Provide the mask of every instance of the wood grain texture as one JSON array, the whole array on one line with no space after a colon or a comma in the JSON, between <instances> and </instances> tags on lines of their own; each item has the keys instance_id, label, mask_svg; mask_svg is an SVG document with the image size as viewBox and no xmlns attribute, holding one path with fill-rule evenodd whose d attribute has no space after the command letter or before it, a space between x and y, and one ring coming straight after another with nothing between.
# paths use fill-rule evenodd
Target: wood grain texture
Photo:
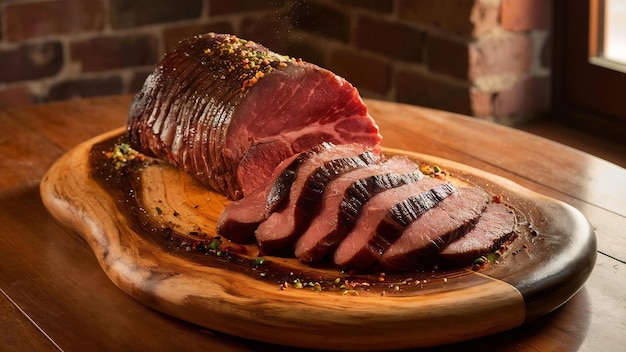
<instances>
[{"instance_id":1,"label":"wood grain texture","mask_svg":"<svg viewBox=\"0 0 626 352\"><path fill-rule=\"evenodd\" d=\"M0 126L6 131L10 131L13 133L3 133L0 137L0 158L3 162L0 165L0 190L9 190L14 187L25 187L38 184L42 176L50 167L50 166L66 151L48 140L42 140L39 134L21 125L19 120L14 119L8 115L0 114Z\"/></svg>"},{"instance_id":2,"label":"wood grain texture","mask_svg":"<svg viewBox=\"0 0 626 352\"><path fill-rule=\"evenodd\" d=\"M502 194L517 207L528 207L532 201L540 205L536 213L528 212L526 216L544 217L547 224L537 228L557 237L570 236L581 240L574 246L546 246L545 242L534 253L541 267L529 266L530 261L509 256L510 265L497 266L486 275L469 271L461 281L432 290L393 297L374 295L353 297L301 289L282 289L278 282L269 283L224 267L200 264L168 253L139 234L132 220L122 215L114 197L95 181L90 166L89 153L93 145L121 133L118 129L80 145L61 158L43 179L41 189L43 202L56 218L79 233L89 243L101 266L113 282L128 294L155 309L205 327L246 338L292 346L347 350L391 349L432 346L484 336L517 327L525 320L543 315L564 303L582 286L595 262L595 238L585 219L573 209L557 201L538 195L502 178L443 159L409 152L411 157L439 165L483 186L489 193ZM199 186L187 175L169 164L147 166L141 176L143 189L132 192L143 196L142 207L150 218L187 233L197 228L210 232L226 201L225 197ZM303 265L294 260L274 258L269 260L287 262L296 269ZM567 268L568 260L581 264L575 273ZM537 276L553 277L558 272L562 273L555 282ZM563 287L557 295L548 293L556 286ZM408 154L395 150L386 150L390 154ZM564 249L567 261L558 261ZM512 267L526 265L522 273ZM553 226L558 215L561 226ZM177 215L164 219L163 213ZM548 209L556 209L556 213L549 213ZM518 287L528 295L523 297Z\"/></svg>"},{"instance_id":3,"label":"wood grain texture","mask_svg":"<svg viewBox=\"0 0 626 352\"><path fill-rule=\"evenodd\" d=\"M42 203L38 187L3 193L0 197L0 222L7 231L0 236L0 273L0 285L6 294L13 299L12 303L34 322L29 325L7 324L1 335L10 339L0 346L0 351L40 350L19 347L31 345L35 347L41 345L43 336L35 333L39 329L64 351L79 351L85 349L107 351L166 350L205 351L253 351L244 341L196 326L179 319L172 318L136 301L113 284L99 265L91 249L84 240L52 218ZM17 313L1 310L0 315L8 317Z\"/></svg>"},{"instance_id":4,"label":"wood grain texture","mask_svg":"<svg viewBox=\"0 0 626 352\"><path fill-rule=\"evenodd\" d=\"M125 124L130 95L69 101L8 111L0 111L0 121L5 128L0 129L0 171L0 224L0 287L13 302L10 306L0 305L0 317L16 314L12 307L18 307L31 319L34 329L18 324L5 324L2 335L10 337L0 350L21 350L20 346L40 346L40 335L28 333L40 329L63 350L149 351L153 350L218 351L280 351L285 349L272 344L239 338L203 328L163 314L135 300L114 285L101 268L88 244L73 231L57 222L43 206L37 184L54 160L79 142ZM620 196L619 192L607 199L595 195L626 183L626 170L603 160L543 138L505 127L441 111L374 100L365 100L381 129L384 146L425 153L460 162L514 181L524 187L576 206L594 226L598 242L598 257L591 275L581 290L565 304L554 311L520 327L473 340L424 349L430 351L591 351L621 352L626 341L626 323L622 309L626 284L626 238L622 235L626 224L626 203L615 203L613 199ZM564 167L565 172L538 172L551 166L553 157ZM562 178L576 187L561 187ZM531 157L544 154L545 160ZM537 152L545 147L550 153ZM23 150L37 150L27 154Z\"/></svg>"},{"instance_id":5,"label":"wood grain texture","mask_svg":"<svg viewBox=\"0 0 626 352\"><path fill-rule=\"evenodd\" d=\"M5 333L0 334L0 346L11 346L12 349L22 351L58 351L58 346L47 337L43 331L39 330L25 314L9 299L4 292L0 290L0 310L3 314L0 315L0 330Z\"/></svg>"}]
</instances>

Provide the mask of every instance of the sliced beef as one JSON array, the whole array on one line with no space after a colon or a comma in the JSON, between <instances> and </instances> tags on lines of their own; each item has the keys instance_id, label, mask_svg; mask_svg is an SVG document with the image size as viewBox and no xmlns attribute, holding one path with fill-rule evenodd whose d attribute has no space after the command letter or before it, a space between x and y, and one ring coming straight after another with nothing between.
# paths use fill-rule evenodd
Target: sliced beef
<instances>
[{"instance_id":1,"label":"sliced beef","mask_svg":"<svg viewBox=\"0 0 626 352\"><path fill-rule=\"evenodd\" d=\"M365 203L355 224L352 230L336 248L333 258L334 262L341 267L360 270L364 270L374 264L380 255L379 250L385 242L390 243L391 239L380 238L381 234L376 231L379 225L385 218L392 207L412 196L421 194L446 183L436 178L425 178L423 180L387 190L372 197L370 201Z\"/></svg>"},{"instance_id":2,"label":"sliced beef","mask_svg":"<svg viewBox=\"0 0 626 352\"><path fill-rule=\"evenodd\" d=\"M313 155L332 148L333 144L323 143L307 151L297 154L281 162L267 181L253 192L240 200L234 201L226 205L217 222L216 230L218 234L232 241L240 243L247 243L254 240L254 233L259 224L286 203L292 185L295 180L297 170L307 159Z\"/></svg>"},{"instance_id":3,"label":"sliced beef","mask_svg":"<svg viewBox=\"0 0 626 352\"><path fill-rule=\"evenodd\" d=\"M381 164L364 167L347 173L329 183L325 191L319 214L313 219L306 230L299 238L295 245L295 256L302 261L310 263L320 261L330 249L334 247L352 229L354 217L346 217L341 206L342 202L349 202L351 197L346 194L347 190L358 185L365 184L376 185L369 187L369 198L384 190L418 181L424 177L418 168L417 164L405 157L393 157Z\"/></svg>"},{"instance_id":4,"label":"sliced beef","mask_svg":"<svg viewBox=\"0 0 626 352\"><path fill-rule=\"evenodd\" d=\"M131 104L128 123L130 145L145 154L164 159L180 167L204 184L221 192L231 199L239 199L263 185L281 161L325 141L337 144L359 143L377 150L381 138L377 127L355 88L342 78L315 65L277 54L258 44L229 35L209 33L184 40L164 56L162 62L146 80L141 90L134 98Z\"/></svg>"},{"instance_id":5,"label":"sliced beef","mask_svg":"<svg viewBox=\"0 0 626 352\"><path fill-rule=\"evenodd\" d=\"M378 261L386 270L397 272L430 267L441 249L461 236L474 226L480 217L489 201L489 197L485 191L477 187L461 188L456 192L442 201L437 207L427 212L409 225L402 234L382 255Z\"/></svg>"},{"instance_id":6,"label":"sliced beef","mask_svg":"<svg viewBox=\"0 0 626 352\"><path fill-rule=\"evenodd\" d=\"M379 163L379 156L360 144L351 144L349 145L338 145L326 151L313 156L306 160L297 171L296 179L291 188L288 203L284 209L272 213L265 221L260 224L255 233L256 240L263 254L281 254L290 249L297 238L306 228L319 209L319 204L328 183L345 173L369 165Z\"/></svg>"},{"instance_id":7,"label":"sliced beef","mask_svg":"<svg viewBox=\"0 0 626 352\"><path fill-rule=\"evenodd\" d=\"M463 236L450 244L439 253L440 258L438 262L440 267L457 267L470 264L477 258L498 249L502 245L511 239L516 225L516 221L514 213L503 204L499 203L490 203L482 214L478 222L474 228Z\"/></svg>"}]
</instances>

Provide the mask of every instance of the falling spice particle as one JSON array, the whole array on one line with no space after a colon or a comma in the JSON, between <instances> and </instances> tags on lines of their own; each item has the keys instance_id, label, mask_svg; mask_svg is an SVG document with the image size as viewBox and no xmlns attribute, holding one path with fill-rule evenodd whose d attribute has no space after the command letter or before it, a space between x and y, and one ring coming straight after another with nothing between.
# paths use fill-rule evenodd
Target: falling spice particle
<instances>
[{"instance_id":1,"label":"falling spice particle","mask_svg":"<svg viewBox=\"0 0 626 352\"><path fill-rule=\"evenodd\" d=\"M266 75L270 73L277 67L286 67L287 63L302 64L302 60L272 52L254 42L239 38L235 35L232 35L221 38L218 47L213 50L209 48L203 50L205 55L218 58L228 68L228 72L240 72L239 79L242 83L240 89L242 94L244 93ZM215 38L216 34L210 33L211 37Z\"/></svg>"}]
</instances>

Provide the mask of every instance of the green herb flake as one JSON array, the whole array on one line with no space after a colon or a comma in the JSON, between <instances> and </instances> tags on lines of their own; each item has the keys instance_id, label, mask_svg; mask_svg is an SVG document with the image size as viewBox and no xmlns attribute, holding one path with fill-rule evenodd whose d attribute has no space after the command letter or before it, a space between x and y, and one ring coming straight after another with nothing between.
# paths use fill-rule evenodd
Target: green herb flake
<instances>
[{"instance_id":1,"label":"green herb flake","mask_svg":"<svg viewBox=\"0 0 626 352\"><path fill-rule=\"evenodd\" d=\"M143 161L145 160L145 156L141 153L134 149L130 147L129 143L119 143L114 146L113 150L105 153L105 156L109 159L111 159L115 168L119 169L126 165L126 163L134 160Z\"/></svg>"},{"instance_id":2,"label":"green herb flake","mask_svg":"<svg viewBox=\"0 0 626 352\"><path fill-rule=\"evenodd\" d=\"M212 250L216 250L222 245L223 241L221 240L221 236L215 236L211 242L209 244L209 248Z\"/></svg>"},{"instance_id":3,"label":"green herb flake","mask_svg":"<svg viewBox=\"0 0 626 352\"><path fill-rule=\"evenodd\" d=\"M493 252L488 254L487 259L490 262L496 262L499 258L500 257L498 253L497 252Z\"/></svg>"},{"instance_id":4,"label":"green herb flake","mask_svg":"<svg viewBox=\"0 0 626 352\"><path fill-rule=\"evenodd\" d=\"M256 258L252 258L251 261L252 266L256 267L261 265L266 262L264 257L258 257Z\"/></svg>"}]
</instances>

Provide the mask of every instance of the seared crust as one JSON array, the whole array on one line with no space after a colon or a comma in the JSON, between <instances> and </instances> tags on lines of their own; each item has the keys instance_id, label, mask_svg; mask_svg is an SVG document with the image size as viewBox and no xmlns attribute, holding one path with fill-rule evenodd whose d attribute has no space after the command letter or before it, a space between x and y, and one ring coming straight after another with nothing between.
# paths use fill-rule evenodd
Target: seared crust
<instances>
[{"instance_id":1,"label":"seared crust","mask_svg":"<svg viewBox=\"0 0 626 352\"><path fill-rule=\"evenodd\" d=\"M131 146L145 154L164 159L182 168L205 185L223 193L231 199L239 199L250 193L265 181L282 160L324 142L339 144L358 142L376 149L381 138L378 129L357 92L347 81L320 67L275 53L256 43L230 35L209 33L182 40L172 51L167 53L159 66L146 80L142 89L132 100L128 122L128 130Z\"/></svg>"}]
</instances>

